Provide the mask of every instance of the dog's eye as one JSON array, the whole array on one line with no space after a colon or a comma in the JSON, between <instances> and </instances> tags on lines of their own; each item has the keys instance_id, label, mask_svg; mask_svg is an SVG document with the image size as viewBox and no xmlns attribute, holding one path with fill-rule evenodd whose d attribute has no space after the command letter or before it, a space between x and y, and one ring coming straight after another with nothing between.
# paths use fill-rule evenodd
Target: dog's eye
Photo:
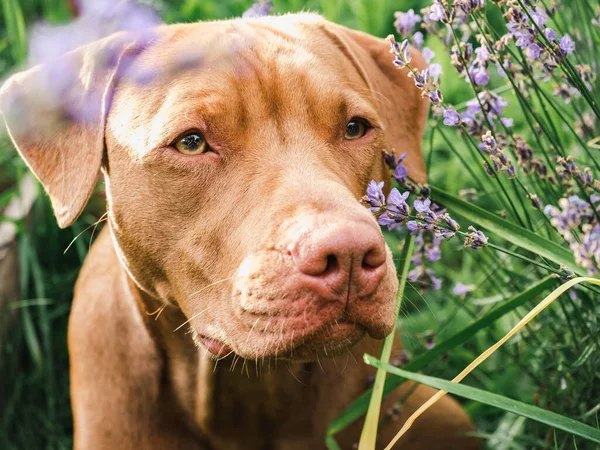
<instances>
[{"instance_id":1,"label":"dog's eye","mask_svg":"<svg viewBox=\"0 0 600 450\"><path fill-rule=\"evenodd\" d=\"M178 139L173 145L180 153L187 155L195 155L199 154L204 153L210 149L204 137L199 133L190 133Z\"/></svg>"},{"instance_id":2,"label":"dog's eye","mask_svg":"<svg viewBox=\"0 0 600 450\"><path fill-rule=\"evenodd\" d=\"M367 125L363 120L357 119L353 119L347 123L345 133L345 139L349 140L353 140L358 139L362 137L366 134L367 130Z\"/></svg>"}]
</instances>

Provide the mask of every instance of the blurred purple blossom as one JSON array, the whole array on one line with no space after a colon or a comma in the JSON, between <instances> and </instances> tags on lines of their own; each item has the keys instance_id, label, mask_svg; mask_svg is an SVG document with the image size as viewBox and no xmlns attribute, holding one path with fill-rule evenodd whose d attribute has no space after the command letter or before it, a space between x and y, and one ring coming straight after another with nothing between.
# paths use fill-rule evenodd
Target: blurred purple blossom
<instances>
[{"instance_id":1,"label":"blurred purple blossom","mask_svg":"<svg viewBox=\"0 0 600 450\"><path fill-rule=\"evenodd\" d=\"M565 57L572 53L575 49L575 44L573 40L571 39L569 35L564 35L563 37L559 39L559 46L561 54L561 56Z\"/></svg>"},{"instance_id":2,"label":"blurred purple blossom","mask_svg":"<svg viewBox=\"0 0 600 450\"><path fill-rule=\"evenodd\" d=\"M422 51L422 55L424 58L427 64L430 64L431 61L435 55L435 54L429 47L425 47Z\"/></svg>"},{"instance_id":3,"label":"blurred purple blossom","mask_svg":"<svg viewBox=\"0 0 600 450\"><path fill-rule=\"evenodd\" d=\"M39 101L40 108L74 121L89 123L95 123L99 120L102 109L103 88L91 87L83 92L73 87L82 85L79 73L80 65L75 58L63 56L77 48L118 32L128 32L131 38L129 42L136 42L142 47L153 38L152 28L162 23L157 13L149 6L139 4L132 0L114 2L106 0L84 0L75 4L80 15L73 21L65 25L56 26L43 22L33 25L30 35L27 66L42 64L44 68L39 74L46 79L39 81L48 87ZM113 70L123 51L125 39L116 39L103 45L94 56L94 62L100 70ZM127 66L131 59L124 58L122 66ZM141 77L142 81L149 77Z\"/></svg>"},{"instance_id":4,"label":"blurred purple blossom","mask_svg":"<svg viewBox=\"0 0 600 450\"><path fill-rule=\"evenodd\" d=\"M549 27L545 29L544 32L545 35L548 40L552 41L556 40L558 36L557 32L552 29L552 28Z\"/></svg>"},{"instance_id":5,"label":"blurred purple blossom","mask_svg":"<svg viewBox=\"0 0 600 450\"><path fill-rule=\"evenodd\" d=\"M432 21L439 21L443 20L446 16L445 8L440 4L440 0L435 0L434 4L430 6L429 12L428 19Z\"/></svg>"},{"instance_id":6,"label":"blurred purple blossom","mask_svg":"<svg viewBox=\"0 0 600 450\"><path fill-rule=\"evenodd\" d=\"M439 290L442 284L442 280L436 277L434 270L427 266L425 262L433 263L439 260L441 256L439 244L440 240L435 238L431 239L426 239L424 234L421 230L416 236L415 241L415 252L411 260L416 265L408 274L408 278L411 282L419 284L423 290L430 287L435 290Z\"/></svg>"},{"instance_id":7,"label":"blurred purple blossom","mask_svg":"<svg viewBox=\"0 0 600 450\"><path fill-rule=\"evenodd\" d=\"M80 16L72 22L65 25L55 26L42 22L35 25L30 33L30 38L28 56L28 65L32 66L41 63L51 63L64 54L76 48L120 31L126 31L136 35L143 35L162 22L156 11L147 5L140 4L133 0L126 0L117 2L106 0L83 0L80 5Z\"/></svg>"},{"instance_id":8,"label":"blurred purple blossom","mask_svg":"<svg viewBox=\"0 0 600 450\"><path fill-rule=\"evenodd\" d=\"M469 294L475 290L476 286L474 285L466 285L460 282L457 282L454 287L453 289L453 293L458 296L462 298L464 298Z\"/></svg>"},{"instance_id":9,"label":"blurred purple blossom","mask_svg":"<svg viewBox=\"0 0 600 450\"><path fill-rule=\"evenodd\" d=\"M475 11L484 8L486 0L456 0L455 5L459 7L464 14L470 14Z\"/></svg>"},{"instance_id":10,"label":"blurred purple blossom","mask_svg":"<svg viewBox=\"0 0 600 450\"><path fill-rule=\"evenodd\" d=\"M421 49L422 46L424 42L424 37L422 32L418 31L419 32L414 33L412 37L413 43L413 44L417 49Z\"/></svg>"},{"instance_id":11,"label":"blurred purple blossom","mask_svg":"<svg viewBox=\"0 0 600 450\"><path fill-rule=\"evenodd\" d=\"M252 4L250 8L245 11L242 16L244 18L251 18L267 16L271 13L273 9L273 5L271 0L259 0Z\"/></svg>"},{"instance_id":12,"label":"blurred purple blossom","mask_svg":"<svg viewBox=\"0 0 600 450\"><path fill-rule=\"evenodd\" d=\"M396 19L394 25L399 35L406 37L414 32L415 27L421 20L421 16L415 13L413 9L408 10L410 11L404 12L397 12L394 14Z\"/></svg>"},{"instance_id":13,"label":"blurred purple blossom","mask_svg":"<svg viewBox=\"0 0 600 450\"><path fill-rule=\"evenodd\" d=\"M597 273L600 266L600 226L593 210L600 211L600 197L594 194L590 198L591 204L575 195L560 199L558 203L559 207L548 205L544 208L544 213L550 217L551 223L568 244L575 257L576 263L582 266L591 274Z\"/></svg>"}]
</instances>

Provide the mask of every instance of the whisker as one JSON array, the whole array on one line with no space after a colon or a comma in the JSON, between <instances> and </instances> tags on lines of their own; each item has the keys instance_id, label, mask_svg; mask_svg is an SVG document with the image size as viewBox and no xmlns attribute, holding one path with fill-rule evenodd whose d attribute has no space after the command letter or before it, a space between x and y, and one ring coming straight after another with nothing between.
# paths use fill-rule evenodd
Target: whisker
<instances>
[{"instance_id":1,"label":"whisker","mask_svg":"<svg viewBox=\"0 0 600 450\"><path fill-rule=\"evenodd\" d=\"M197 291L192 293L188 298L188 300L192 297L209 288L215 285L234 278L236 276L232 276L225 278L212 283L208 285L203 287Z\"/></svg>"},{"instance_id":2,"label":"whisker","mask_svg":"<svg viewBox=\"0 0 600 450\"><path fill-rule=\"evenodd\" d=\"M297 377L293 371L290 366L290 364L288 361L287 366L288 371L298 383L304 386L308 386L307 384L303 382L299 379Z\"/></svg>"},{"instance_id":3,"label":"whisker","mask_svg":"<svg viewBox=\"0 0 600 450\"><path fill-rule=\"evenodd\" d=\"M175 329L174 328L173 333L177 331L184 326L189 323L194 319L207 311L213 305L209 305L203 309L199 312L195 314L189 319L184 322Z\"/></svg>"},{"instance_id":4,"label":"whisker","mask_svg":"<svg viewBox=\"0 0 600 450\"><path fill-rule=\"evenodd\" d=\"M96 226L107 219L108 211L106 211L96 222L90 225L83 230L75 236L71 242L68 245L62 254L66 254L67 252L77 239L91 228L94 227L94 231ZM92 232L92 236L93 238L93 234Z\"/></svg>"},{"instance_id":5,"label":"whisker","mask_svg":"<svg viewBox=\"0 0 600 450\"><path fill-rule=\"evenodd\" d=\"M155 320L155 321L159 319L160 314L164 311L167 306L167 304L163 304L155 311L150 313L146 311L146 315L151 316L152 316L156 315Z\"/></svg>"}]
</instances>

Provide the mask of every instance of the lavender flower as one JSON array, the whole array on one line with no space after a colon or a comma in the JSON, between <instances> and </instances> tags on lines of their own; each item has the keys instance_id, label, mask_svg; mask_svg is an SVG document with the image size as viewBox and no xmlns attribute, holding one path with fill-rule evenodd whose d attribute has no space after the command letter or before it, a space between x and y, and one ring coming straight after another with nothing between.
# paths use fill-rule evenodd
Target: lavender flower
<instances>
[{"instance_id":1,"label":"lavender flower","mask_svg":"<svg viewBox=\"0 0 600 450\"><path fill-rule=\"evenodd\" d=\"M446 13L445 9L439 2L439 0L435 0L437 1L430 7L429 12L428 19L431 21L441 21L445 19L446 17Z\"/></svg>"},{"instance_id":2,"label":"lavender flower","mask_svg":"<svg viewBox=\"0 0 600 450\"><path fill-rule=\"evenodd\" d=\"M457 282L454 287L453 289L453 293L458 296L464 299L466 296L475 290L475 285L466 285L460 282Z\"/></svg>"},{"instance_id":3,"label":"lavender flower","mask_svg":"<svg viewBox=\"0 0 600 450\"><path fill-rule=\"evenodd\" d=\"M407 168L399 162L394 171L394 177L398 183L402 186L406 184L408 179L408 175Z\"/></svg>"},{"instance_id":4,"label":"lavender flower","mask_svg":"<svg viewBox=\"0 0 600 450\"><path fill-rule=\"evenodd\" d=\"M415 13L413 9L408 10L410 11L404 12L396 12L394 15L396 19L394 23L395 28L401 36L405 37L413 33L416 25L418 23L421 21L421 16Z\"/></svg>"},{"instance_id":5,"label":"lavender flower","mask_svg":"<svg viewBox=\"0 0 600 450\"><path fill-rule=\"evenodd\" d=\"M550 217L552 224L565 240L568 244L575 257L576 263L587 269L590 274L597 273L600 262L600 227L594 214L592 205L576 196L570 196L570 197L559 200L560 209L548 204L544 209L544 213ZM595 194L592 203L595 204L599 200ZM578 239L574 233L577 230L580 234Z\"/></svg>"},{"instance_id":6,"label":"lavender flower","mask_svg":"<svg viewBox=\"0 0 600 450\"><path fill-rule=\"evenodd\" d=\"M424 42L424 37L422 32L419 31L415 33L414 34L412 37L413 44L417 49L421 49L422 46Z\"/></svg>"},{"instance_id":7,"label":"lavender flower","mask_svg":"<svg viewBox=\"0 0 600 450\"><path fill-rule=\"evenodd\" d=\"M416 266L407 274L409 280L414 283L418 283L422 289L426 289L431 286L434 290L439 290L442 284L442 280L436 277L434 271L426 265L425 261L432 263L438 261L441 256L439 245L439 239L426 240L423 232L419 232L415 240L415 253L411 260Z\"/></svg>"},{"instance_id":8,"label":"lavender flower","mask_svg":"<svg viewBox=\"0 0 600 450\"><path fill-rule=\"evenodd\" d=\"M430 64L435 54L429 47L425 47L422 51L422 55L424 58L427 64Z\"/></svg>"},{"instance_id":9,"label":"lavender flower","mask_svg":"<svg viewBox=\"0 0 600 450\"><path fill-rule=\"evenodd\" d=\"M251 5L251 7L244 12L242 16L244 18L251 18L267 16L271 13L273 9L273 5L271 0L259 0Z\"/></svg>"},{"instance_id":10,"label":"lavender flower","mask_svg":"<svg viewBox=\"0 0 600 450\"><path fill-rule=\"evenodd\" d=\"M372 180L369 184L367 188L366 202L371 206L370 210L374 213L378 213L381 209L385 207L386 203L385 198L383 191L384 182L377 183L376 181Z\"/></svg>"},{"instance_id":11,"label":"lavender flower","mask_svg":"<svg viewBox=\"0 0 600 450\"><path fill-rule=\"evenodd\" d=\"M409 192L405 192L402 194L395 188L393 188L390 193L387 200L387 206L385 212L379 216L378 223L382 226L387 226L388 230L396 229L400 229L402 225L406 222L410 213L410 208L406 202Z\"/></svg>"},{"instance_id":12,"label":"lavender flower","mask_svg":"<svg viewBox=\"0 0 600 450\"><path fill-rule=\"evenodd\" d=\"M548 40L552 41L556 40L558 36L557 32L553 30L554 29L548 27L544 30L544 34Z\"/></svg>"},{"instance_id":13,"label":"lavender flower","mask_svg":"<svg viewBox=\"0 0 600 450\"><path fill-rule=\"evenodd\" d=\"M410 67L411 58L408 46L408 40L405 39L400 45L396 42L393 35L389 35L386 39L390 44L390 53L394 54L395 58L393 62L396 67L401 68L409 68L408 76L414 78L415 86L421 90L423 96L427 96L433 105L439 105L443 100L442 94L437 84L437 79L441 73L441 65L434 65L421 71L418 71Z\"/></svg>"},{"instance_id":14,"label":"lavender flower","mask_svg":"<svg viewBox=\"0 0 600 450\"><path fill-rule=\"evenodd\" d=\"M455 111L456 110L449 108L451 109L446 109L443 114L444 120L444 125L451 126L456 126L460 125L461 121L461 119L460 114Z\"/></svg>"},{"instance_id":15,"label":"lavender flower","mask_svg":"<svg viewBox=\"0 0 600 450\"><path fill-rule=\"evenodd\" d=\"M151 7L139 4L132 0L124 0L116 3L106 0L86 0L81 3L78 19L66 25L55 26L44 23L37 23L30 32L28 59L28 66L45 64L48 88L39 99L39 106L48 113L55 114L80 122L96 125L101 113L102 101L102 92L97 90L89 92L90 98L74 98L70 94L73 84L78 83L78 69L75 65L67 63L63 55L76 48L123 30L130 33L133 39L139 42L141 46L153 39L153 28L161 23L159 16ZM96 60L108 69L112 69L116 64L123 47L119 42L112 45L107 45L100 54L96 56ZM141 77L144 82L154 77Z\"/></svg>"},{"instance_id":16,"label":"lavender flower","mask_svg":"<svg viewBox=\"0 0 600 450\"><path fill-rule=\"evenodd\" d=\"M389 35L386 39L390 44L390 51L395 57L393 63L396 67L400 68L404 68L411 62L411 58L410 53L408 47L409 44L407 38L400 44L397 43L393 35Z\"/></svg>"},{"instance_id":17,"label":"lavender flower","mask_svg":"<svg viewBox=\"0 0 600 450\"><path fill-rule=\"evenodd\" d=\"M461 9L464 14L470 14L475 11L484 8L486 1L484 0L456 0L454 4Z\"/></svg>"},{"instance_id":18,"label":"lavender flower","mask_svg":"<svg viewBox=\"0 0 600 450\"><path fill-rule=\"evenodd\" d=\"M469 226L470 233L466 235L464 243L464 247L470 247L473 249L479 249L484 247L488 245L488 238L480 231L476 230L473 226Z\"/></svg>"},{"instance_id":19,"label":"lavender flower","mask_svg":"<svg viewBox=\"0 0 600 450\"><path fill-rule=\"evenodd\" d=\"M560 54L562 57L566 57L570 54L575 50L575 44L568 34L559 39L559 44Z\"/></svg>"}]
</instances>

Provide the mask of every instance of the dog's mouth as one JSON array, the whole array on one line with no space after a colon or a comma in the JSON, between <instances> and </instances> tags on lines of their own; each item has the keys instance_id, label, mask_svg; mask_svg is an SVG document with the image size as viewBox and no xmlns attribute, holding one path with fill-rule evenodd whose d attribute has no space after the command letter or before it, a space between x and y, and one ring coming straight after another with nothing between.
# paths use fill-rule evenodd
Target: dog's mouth
<instances>
[{"instance_id":1,"label":"dog's mouth","mask_svg":"<svg viewBox=\"0 0 600 450\"><path fill-rule=\"evenodd\" d=\"M266 341L264 344L265 348L263 354L257 356L261 358L274 358L299 362L313 361L321 357L332 357L342 353L362 339L368 330L362 325L342 318L324 326L315 332L304 336L281 336L279 342ZM226 343L196 332L194 339L196 343L207 351L211 356L221 359L238 352ZM251 355L245 355L241 351L243 358Z\"/></svg>"},{"instance_id":2,"label":"dog's mouth","mask_svg":"<svg viewBox=\"0 0 600 450\"><path fill-rule=\"evenodd\" d=\"M223 358L231 354L233 354L233 350L229 346L224 343L220 341L206 336L201 334L195 334L195 342L203 347L213 356L219 358Z\"/></svg>"},{"instance_id":3,"label":"dog's mouth","mask_svg":"<svg viewBox=\"0 0 600 450\"><path fill-rule=\"evenodd\" d=\"M298 345L281 354L277 355L278 358L304 362L313 361L320 357L332 357L341 354L351 347L363 338L366 333L366 328L359 324L342 319L328 325L313 335L309 336Z\"/></svg>"}]
</instances>

